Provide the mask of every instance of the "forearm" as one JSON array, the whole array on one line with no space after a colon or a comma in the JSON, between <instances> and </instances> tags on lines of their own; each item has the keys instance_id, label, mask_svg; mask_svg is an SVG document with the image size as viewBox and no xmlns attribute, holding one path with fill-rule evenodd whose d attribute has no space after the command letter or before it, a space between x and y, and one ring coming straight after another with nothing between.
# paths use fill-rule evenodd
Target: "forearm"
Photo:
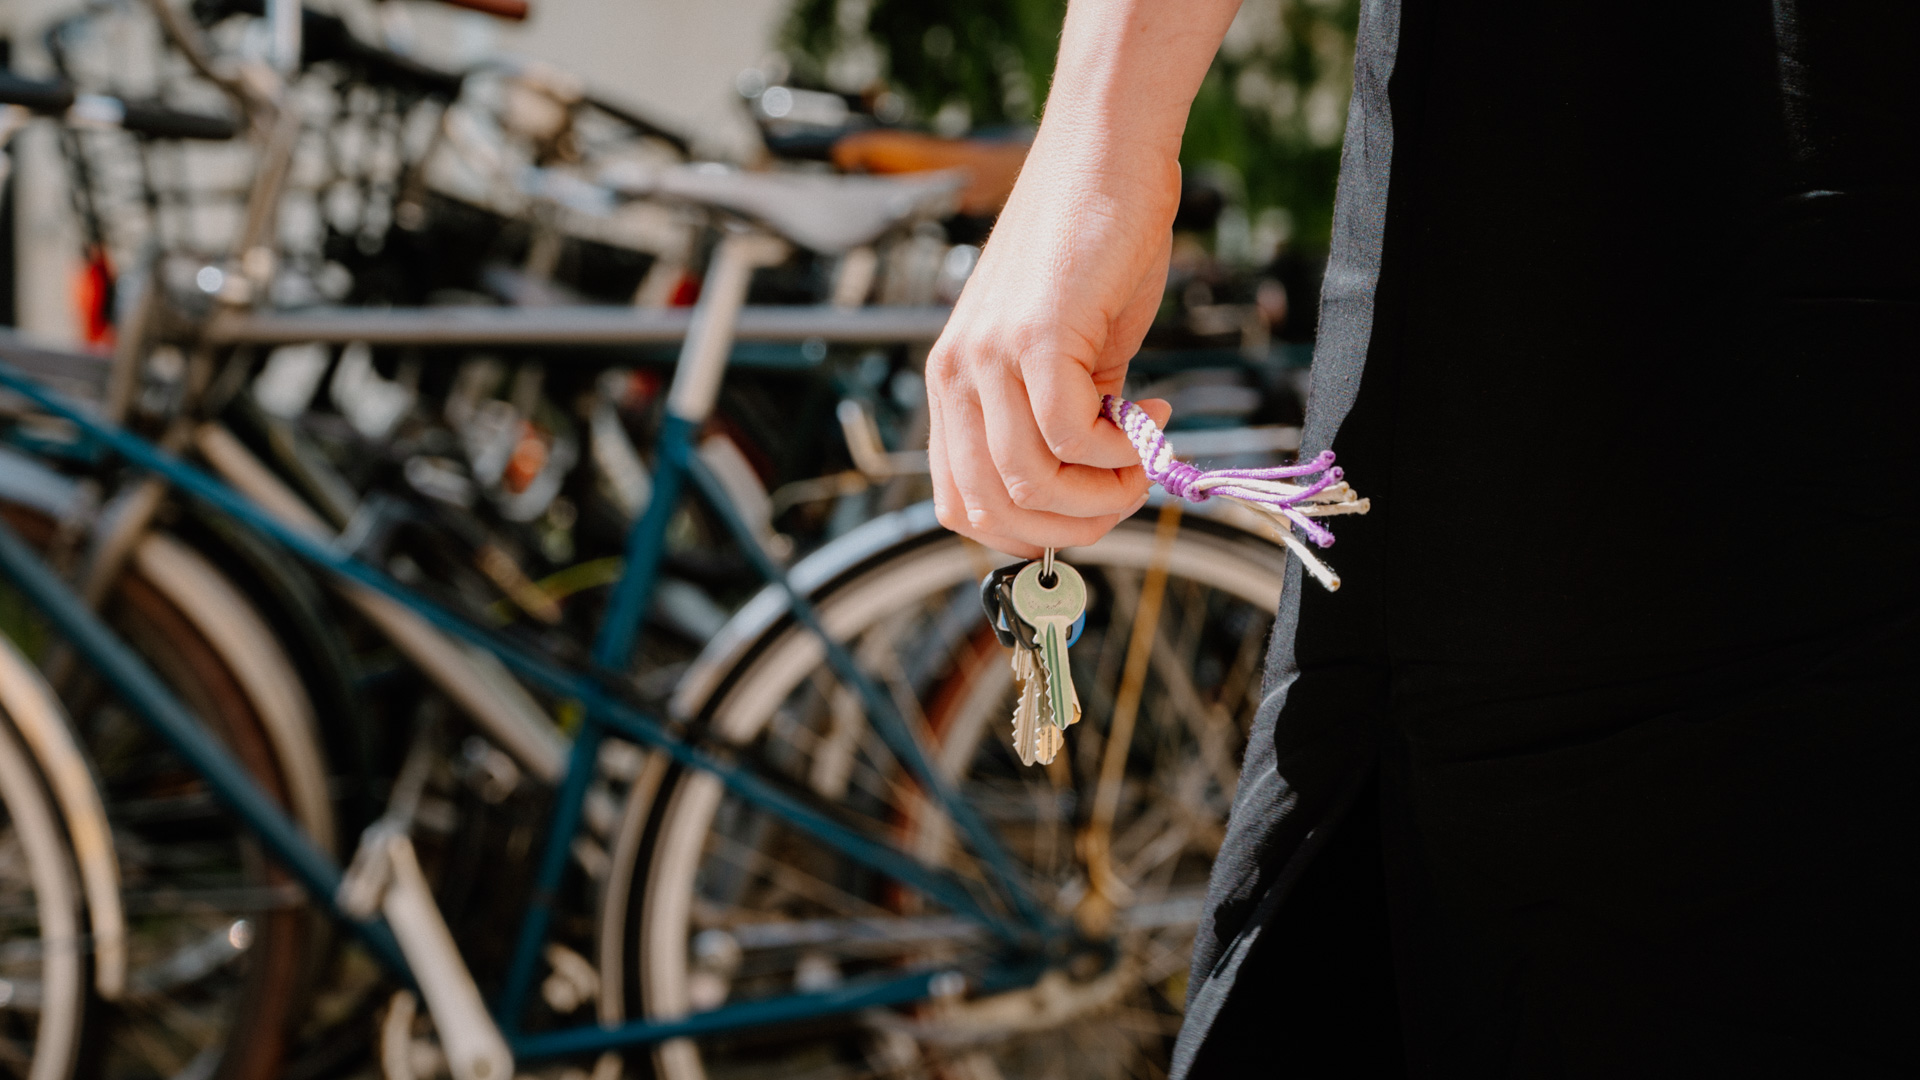
<instances>
[{"instance_id":1,"label":"forearm","mask_svg":"<svg viewBox=\"0 0 1920 1080\"><path fill-rule=\"evenodd\" d=\"M1106 190L1144 180L1161 187L1166 170L1174 169L1190 106L1239 4L1239 0L1072 0L1065 22L1055 76L1034 150L1034 160L1044 169L1070 169L1089 190Z\"/></svg>"},{"instance_id":2,"label":"forearm","mask_svg":"<svg viewBox=\"0 0 1920 1080\"><path fill-rule=\"evenodd\" d=\"M1238 0L1070 0L1054 82L1039 132L1012 194L927 366L931 429L929 447L938 516L944 525L1017 555L1091 543L1144 502L1148 482L1127 436L1100 417L1102 395L1122 392L1128 366L1162 301L1179 190L1178 152L1191 103L1237 8ZM1168 418L1165 401L1140 401L1157 423Z\"/></svg>"}]
</instances>

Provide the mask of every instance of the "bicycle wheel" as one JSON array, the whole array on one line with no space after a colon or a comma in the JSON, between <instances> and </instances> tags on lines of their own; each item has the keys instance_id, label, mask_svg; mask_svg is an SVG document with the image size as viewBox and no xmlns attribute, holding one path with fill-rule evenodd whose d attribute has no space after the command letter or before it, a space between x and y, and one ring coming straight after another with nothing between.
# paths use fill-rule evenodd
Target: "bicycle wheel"
<instances>
[{"instance_id":1,"label":"bicycle wheel","mask_svg":"<svg viewBox=\"0 0 1920 1080\"><path fill-rule=\"evenodd\" d=\"M277 1077L292 1023L298 1017L317 927L297 886L215 801L210 788L102 687L76 681L68 703L99 770L120 856L128 913L129 989L107 1012L102 1076ZM149 537L102 613L274 798L292 810L312 836L331 847L331 820L318 748L310 741L288 754L288 740L266 724L264 693L302 693L284 654L266 662L282 672L266 682L245 673L249 663L235 656L236 640L215 641L211 613L189 609L169 572L190 566L203 587L219 577L186 548L153 544ZM257 649L278 651L256 615L242 637ZM250 610L234 591L222 597L221 616L242 619ZM162 570L155 551L163 549L176 565Z\"/></svg>"},{"instance_id":2,"label":"bicycle wheel","mask_svg":"<svg viewBox=\"0 0 1920 1080\"><path fill-rule=\"evenodd\" d=\"M25 1080L63 1080L71 1074L80 1042L88 992L81 897L66 835L38 770L0 706L0 851L0 1071ZM0 638L0 648L13 649L12 644Z\"/></svg>"},{"instance_id":3,"label":"bicycle wheel","mask_svg":"<svg viewBox=\"0 0 1920 1080\"><path fill-rule=\"evenodd\" d=\"M177 756L99 679L82 669L58 689L97 774L119 862L128 955L126 988L118 1001L95 1003L98 1022L82 1054L81 1071L113 1080L159 1075L184 1080L237 1080L280 1075L292 1025L299 1018L324 932L297 886L219 804L210 787ZM331 848L334 835L324 759L314 735L312 710L297 673L260 615L211 563L183 544L157 532L142 538L99 613L261 784L324 847ZM31 539L51 533L45 518L10 512L9 518Z\"/></svg>"},{"instance_id":4,"label":"bicycle wheel","mask_svg":"<svg viewBox=\"0 0 1920 1080\"><path fill-rule=\"evenodd\" d=\"M1044 906L1103 928L1093 949L1014 993L863 1012L803 1027L665 1044L653 1056L659 1073L674 1080L780 1075L1130 1077L1164 1069L1181 1013L1187 965L1212 858L1222 837L1284 567L1276 545L1194 519L1156 556L1154 522L1129 520L1098 544L1064 554L1088 581L1086 632L1071 654L1086 714L1052 767L1023 768L1009 746L1014 693L1009 662L981 615L976 584L993 559L985 550L934 527L927 507L867 528L906 534L886 551L812 592L824 620L920 729L936 766L983 812ZM647 1016L670 1017L753 998L826 988L848 978L924 965L980 962L993 946L983 934L791 827L734 799L708 774L670 775L650 813L631 812L615 849L631 877L619 950L620 976ZM778 777L836 802L847 820L969 878L986 876L869 729L855 696L827 671L819 642L784 618L769 624L688 712ZM1096 911L1088 862L1077 850L1099 788L1105 730L1148 575L1165 575L1136 727L1118 762L1124 763Z\"/></svg>"}]
</instances>

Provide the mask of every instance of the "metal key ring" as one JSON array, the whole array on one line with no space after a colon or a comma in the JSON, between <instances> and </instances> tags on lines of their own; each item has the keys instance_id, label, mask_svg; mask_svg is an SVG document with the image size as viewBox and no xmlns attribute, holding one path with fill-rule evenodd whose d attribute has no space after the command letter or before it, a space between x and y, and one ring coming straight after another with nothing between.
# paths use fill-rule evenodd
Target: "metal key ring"
<instances>
[{"instance_id":1,"label":"metal key ring","mask_svg":"<svg viewBox=\"0 0 1920 1080\"><path fill-rule=\"evenodd\" d=\"M1034 647L1034 629L1012 611L1011 581L1027 563L1014 563L989 572L981 581L981 600L992 630L1001 644L1006 647L1022 647L1030 649Z\"/></svg>"}]
</instances>

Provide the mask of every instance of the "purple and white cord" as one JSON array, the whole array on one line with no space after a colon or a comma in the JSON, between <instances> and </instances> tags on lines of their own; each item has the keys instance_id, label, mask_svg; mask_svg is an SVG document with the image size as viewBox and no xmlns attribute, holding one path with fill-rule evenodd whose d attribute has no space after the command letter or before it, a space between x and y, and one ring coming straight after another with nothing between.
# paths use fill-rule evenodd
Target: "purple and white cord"
<instances>
[{"instance_id":1,"label":"purple and white cord","mask_svg":"<svg viewBox=\"0 0 1920 1080\"><path fill-rule=\"evenodd\" d=\"M1250 508L1270 519L1280 540L1299 557L1308 571L1328 590L1338 590L1341 578L1294 533L1295 528L1316 546L1325 549L1335 541L1332 532L1314 518L1367 512L1370 505L1344 482L1342 470L1334 465L1335 455L1329 450L1299 465L1270 468L1206 470L1176 459L1166 435L1139 405L1109 394L1103 398L1102 415L1120 427L1137 450L1148 478L1176 497L1197 503L1219 496Z\"/></svg>"}]
</instances>

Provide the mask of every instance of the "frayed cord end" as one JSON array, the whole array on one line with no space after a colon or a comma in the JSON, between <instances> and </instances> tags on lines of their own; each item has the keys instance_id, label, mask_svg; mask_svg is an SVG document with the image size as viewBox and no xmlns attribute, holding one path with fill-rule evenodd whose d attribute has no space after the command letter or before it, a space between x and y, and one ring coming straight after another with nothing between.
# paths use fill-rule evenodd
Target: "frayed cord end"
<instances>
[{"instance_id":1,"label":"frayed cord end","mask_svg":"<svg viewBox=\"0 0 1920 1080\"><path fill-rule=\"evenodd\" d=\"M1100 414L1122 430L1139 455L1148 478L1175 497L1198 503L1216 494L1247 506L1268 518L1282 543L1300 559L1306 571L1330 591L1338 590L1341 578L1314 553L1307 542L1324 549L1333 545L1334 534L1311 517L1365 512L1369 505L1344 483L1345 471L1337 467L1332 449L1323 450L1310 461L1276 468L1206 470L1174 458L1172 448L1160 427L1136 404L1114 395L1103 395Z\"/></svg>"}]
</instances>

